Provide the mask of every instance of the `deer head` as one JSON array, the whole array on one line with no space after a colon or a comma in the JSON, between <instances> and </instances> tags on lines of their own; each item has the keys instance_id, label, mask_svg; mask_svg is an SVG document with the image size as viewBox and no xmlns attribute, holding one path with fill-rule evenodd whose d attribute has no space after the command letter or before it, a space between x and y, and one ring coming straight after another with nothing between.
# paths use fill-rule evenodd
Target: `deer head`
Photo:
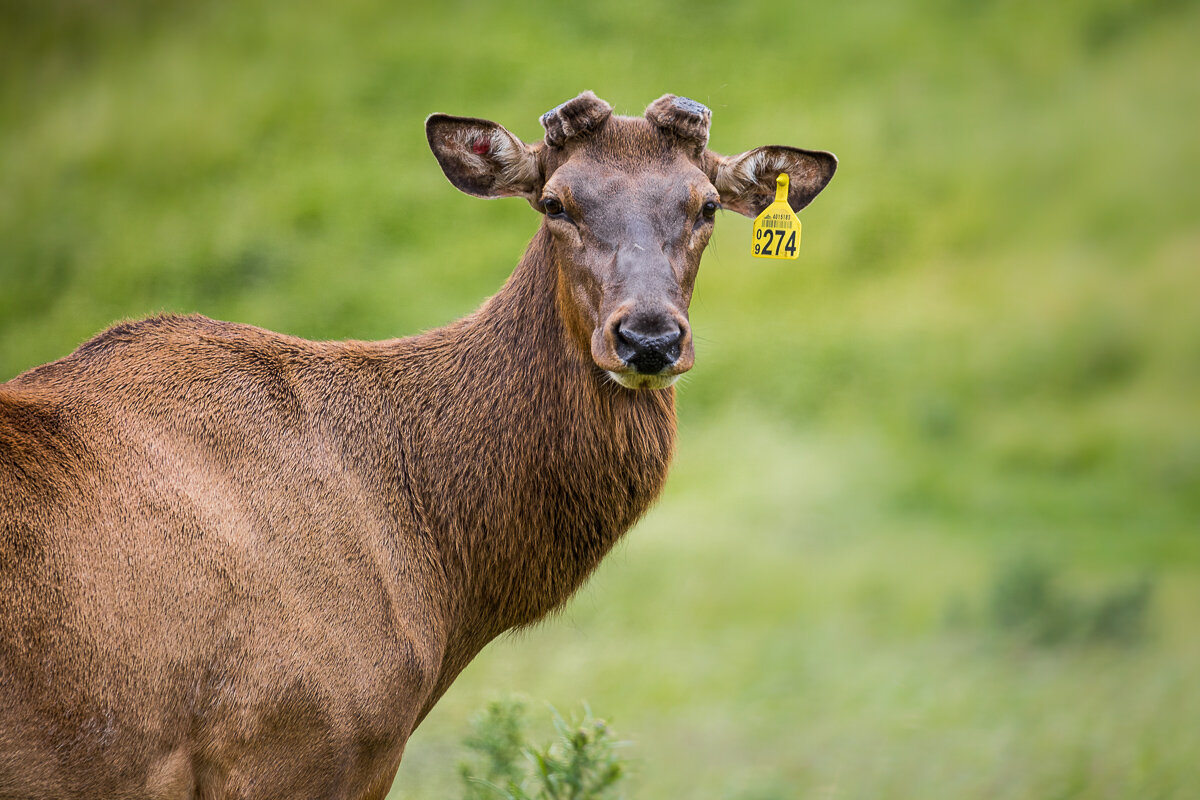
<instances>
[{"instance_id":1,"label":"deer head","mask_svg":"<svg viewBox=\"0 0 1200 800\"><path fill-rule=\"evenodd\" d=\"M427 139L447 178L464 193L487 198L521 196L545 217L543 225L551 236L559 309L572 340L597 367L623 386L633 389L659 389L670 385L695 362L688 310L701 257L713 231L716 214L723 207L753 218L774 200L777 175L787 171L790 181L789 204L797 211L808 204L831 180L838 162L831 153L780 146L761 147L726 158L707 149L711 111L698 102L667 94L650 105L642 118L614 117L610 106L589 91L543 114L544 141L526 144L496 122L434 113L426 122Z\"/></svg>"}]
</instances>

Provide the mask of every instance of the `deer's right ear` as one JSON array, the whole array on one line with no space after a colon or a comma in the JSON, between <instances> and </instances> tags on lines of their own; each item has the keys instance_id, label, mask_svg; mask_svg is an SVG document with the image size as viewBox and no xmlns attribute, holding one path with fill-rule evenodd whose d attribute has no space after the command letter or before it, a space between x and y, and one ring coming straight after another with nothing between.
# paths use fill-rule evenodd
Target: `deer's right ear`
<instances>
[{"instance_id":1,"label":"deer's right ear","mask_svg":"<svg viewBox=\"0 0 1200 800\"><path fill-rule=\"evenodd\" d=\"M540 190L541 180L537 152L543 145L528 146L496 122L434 113L425 122L428 142L444 173L453 185L467 194L487 198L521 196L534 203Z\"/></svg>"}]
</instances>

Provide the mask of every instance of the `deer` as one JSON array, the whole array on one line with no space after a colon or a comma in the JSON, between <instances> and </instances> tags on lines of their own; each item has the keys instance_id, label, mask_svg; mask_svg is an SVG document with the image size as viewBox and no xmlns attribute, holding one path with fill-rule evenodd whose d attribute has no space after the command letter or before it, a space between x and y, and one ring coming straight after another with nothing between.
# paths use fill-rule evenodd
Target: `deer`
<instances>
[{"instance_id":1,"label":"deer","mask_svg":"<svg viewBox=\"0 0 1200 800\"><path fill-rule=\"evenodd\" d=\"M457 322L412 337L375 341L313 341L201 316L162 315L114 325L66 356L0 384L0 798L383 798L392 786L408 739L464 667L498 634L539 621L565 603L661 493L676 437L674 382L695 363L688 312L699 265L721 208L754 217L774 199L778 173L790 176L789 204L798 212L831 181L838 161L828 152L767 145L728 158L708 150L711 111L691 99L665 94L637 117L615 116L609 103L587 91L541 116L544 139L527 144L494 121L434 113L425 122L428 144L448 181L469 196L525 198L542 219L515 270L495 295Z\"/></svg>"}]
</instances>

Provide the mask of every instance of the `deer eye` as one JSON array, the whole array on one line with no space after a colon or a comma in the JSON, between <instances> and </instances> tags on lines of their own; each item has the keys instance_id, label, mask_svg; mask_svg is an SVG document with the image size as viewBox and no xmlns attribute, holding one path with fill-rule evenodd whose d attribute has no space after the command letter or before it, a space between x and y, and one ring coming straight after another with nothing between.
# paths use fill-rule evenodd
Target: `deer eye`
<instances>
[{"instance_id":1,"label":"deer eye","mask_svg":"<svg viewBox=\"0 0 1200 800\"><path fill-rule=\"evenodd\" d=\"M707 221L711 221L714 219L716 211L719 209L719 205L716 201L710 200L703 204L701 211L703 218Z\"/></svg>"},{"instance_id":2,"label":"deer eye","mask_svg":"<svg viewBox=\"0 0 1200 800\"><path fill-rule=\"evenodd\" d=\"M542 205L543 209L547 215L553 218L565 218L565 210L561 202L555 198L551 197L543 200Z\"/></svg>"}]
</instances>

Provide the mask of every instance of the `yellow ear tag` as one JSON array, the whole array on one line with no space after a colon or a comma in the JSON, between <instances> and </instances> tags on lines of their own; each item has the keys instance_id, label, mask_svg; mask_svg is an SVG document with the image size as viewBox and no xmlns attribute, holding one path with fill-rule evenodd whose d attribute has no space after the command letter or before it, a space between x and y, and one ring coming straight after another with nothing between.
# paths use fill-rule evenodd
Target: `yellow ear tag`
<instances>
[{"instance_id":1,"label":"yellow ear tag","mask_svg":"<svg viewBox=\"0 0 1200 800\"><path fill-rule=\"evenodd\" d=\"M753 222L752 254L756 257L765 258L797 259L801 236L801 223L787 201L789 182L788 173L779 173L776 183L776 199Z\"/></svg>"}]
</instances>

